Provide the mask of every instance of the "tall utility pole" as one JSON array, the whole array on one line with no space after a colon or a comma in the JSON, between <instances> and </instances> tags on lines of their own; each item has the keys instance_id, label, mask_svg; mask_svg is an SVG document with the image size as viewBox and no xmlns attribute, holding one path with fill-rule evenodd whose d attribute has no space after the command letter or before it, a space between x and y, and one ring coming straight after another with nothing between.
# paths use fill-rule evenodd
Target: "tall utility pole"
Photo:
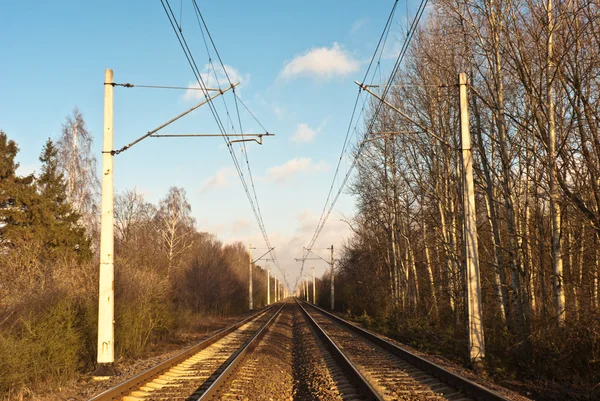
<instances>
[{"instance_id":1,"label":"tall utility pole","mask_svg":"<svg viewBox=\"0 0 600 401\"><path fill-rule=\"evenodd\" d=\"M267 268L267 306L270 305L270 270L271 269Z\"/></svg>"},{"instance_id":2,"label":"tall utility pole","mask_svg":"<svg viewBox=\"0 0 600 401\"><path fill-rule=\"evenodd\" d=\"M113 230L114 222L113 208L114 200L113 157L112 153L114 140L113 125L113 71L106 68L104 84L104 132L102 158L102 194L101 217L100 261L99 274L99 297L97 357L98 367L93 375L99 379L106 379L114 374L112 367L114 360L114 234Z\"/></svg>"},{"instance_id":3,"label":"tall utility pole","mask_svg":"<svg viewBox=\"0 0 600 401\"><path fill-rule=\"evenodd\" d=\"M309 278L307 275L306 280L306 290L307 296L306 294L307 302L310 302L310 289L309 282Z\"/></svg>"},{"instance_id":4,"label":"tall utility pole","mask_svg":"<svg viewBox=\"0 0 600 401\"><path fill-rule=\"evenodd\" d=\"M277 303L278 301L278 280L275 276L274 278L274 302Z\"/></svg>"},{"instance_id":5,"label":"tall utility pole","mask_svg":"<svg viewBox=\"0 0 600 401\"><path fill-rule=\"evenodd\" d=\"M316 304L316 296L315 279L315 268L313 265L312 270L312 277L313 295L313 304Z\"/></svg>"},{"instance_id":6,"label":"tall utility pole","mask_svg":"<svg viewBox=\"0 0 600 401\"><path fill-rule=\"evenodd\" d=\"M249 245L249 295L249 310L253 310L253 297L252 278L252 247L250 243Z\"/></svg>"},{"instance_id":7,"label":"tall utility pole","mask_svg":"<svg viewBox=\"0 0 600 401\"><path fill-rule=\"evenodd\" d=\"M114 149L113 114L113 95L115 86L132 88L136 85L114 83L112 70L106 68L104 82L104 131L102 157L102 184L100 258L99 277L98 339L97 345L97 357L98 367L92 374L96 380L104 380L115 374L112 368L114 361L114 200L114 183L113 158L149 137L221 137L223 134L184 134L162 135L156 134L162 129L232 89L240 83L232 84L225 89L204 88L205 98L201 102L173 118L120 149ZM238 142L255 141L261 145L263 136L273 136L273 134L241 134L226 135L244 138L227 142ZM208 91L219 92L211 96L208 95ZM255 139L246 139L253 136Z\"/></svg>"},{"instance_id":8,"label":"tall utility pole","mask_svg":"<svg viewBox=\"0 0 600 401\"><path fill-rule=\"evenodd\" d=\"M461 135L461 145L463 189L465 250L467 273L467 298L469 333L469 351L471 363L476 366L485 358L485 350L483 326L479 263L474 185L472 162L473 158L471 146L469 121L467 87L467 77L465 73L459 73L459 84Z\"/></svg>"},{"instance_id":9,"label":"tall utility pole","mask_svg":"<svg viewBox=\"0 0 600 401\"><path fill-rule=\"evenodd\" d=\"M469 334L469 347L470 359L475 368L485 356L484 336L482 318L482 307L477 239L476 215L472 163L472 155L469 124L467 88L467 78L465 73L459 73L459 91L461 130L463 200L464 206L464 230L467 273L467 303ZM418 121L414 119L378 95L371 91L367 85L356 82L359 86L418 127L428 135L436 139L447 146L451 146L448 142L438 136ZM332 310L333 308L333 273L332 275Z\"/></svg>"},{"instance_id":10,"label":"tall utility pole","mask_svg":"<svg viewBox=\"0 0 600 401\"><path fill-rule=\"evenodd\" d=\"M335 306L334 289L335 289L334 280L334 247L335 246L331 245L331 263L330 261L331 269L331 310L334 310Z\"/></svg>"},{"instance_id":11,"label":"tall utility pole","mask_svg":"<svg viewBox=\"0 0 600 401\"><path fill-rule=\"evenodd\" d=\"M305 287L305 293L306 301L308 302L310 301L309 297L308 284L308 280L305 279L304 283Z\"/></svg>"}]
</instances>

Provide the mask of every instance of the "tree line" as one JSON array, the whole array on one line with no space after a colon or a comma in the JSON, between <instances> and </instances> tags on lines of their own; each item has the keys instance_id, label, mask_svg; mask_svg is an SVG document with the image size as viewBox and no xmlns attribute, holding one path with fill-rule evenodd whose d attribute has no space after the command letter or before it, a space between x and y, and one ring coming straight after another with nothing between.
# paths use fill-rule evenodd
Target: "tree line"
<instances>
[{"instance_id":1,"label":"tree line","mask_svg":"<svg viewBox=\"0 0 600 401\"><path fill-rule=\"evenodd\" d=\"M29 393L33 397L42 384L59 385L94 369L96 354L99 248L99 185L95 158L92 152L93 138L79 109L64 121L62 132L55 141L49 137L40 153L40 171L25 176L18 174L18 144L0 129L0 395L17 398ZM142 356L153 343L168 340L203 327L206 316L226 316L247 312L249 254L242 243L224 244L212 234L198 230L184 188L172 187L156 205L147 201L135 188L122 191L115 196L114 208L115 226L115 339L117 359ZM259 308L266 304L266 270L254 264L254 305ZM274 281L271 277L271 300L274 296Z\"/></svg>"},{"instance_id":2,"label":"tree line","mask_svg":"<svg viewBox=\"0 0 600 401\"><path fill-rule=\"evenodd\" d=\"M466 362L466 307L458 87L458 72L466 72L469 78L469 106L475 180L480 263L488 369L498 375L553 379L590 388L600 379L598 340L600 336L599 312L600 226L600 104L598 97L600 82L600 8L595 1L467 0L435 0L425 23L415 34L401 70L395 78L387 100L413 121L384 105L365 143L356 147L358 169L349 191L356 196L358 212L351 223L354 233L337 264L338 307L364 317L397 336L424 347L433 347ZM379 102L372 98L369 111L373 117Z\"/></svg>"}]
</instances>

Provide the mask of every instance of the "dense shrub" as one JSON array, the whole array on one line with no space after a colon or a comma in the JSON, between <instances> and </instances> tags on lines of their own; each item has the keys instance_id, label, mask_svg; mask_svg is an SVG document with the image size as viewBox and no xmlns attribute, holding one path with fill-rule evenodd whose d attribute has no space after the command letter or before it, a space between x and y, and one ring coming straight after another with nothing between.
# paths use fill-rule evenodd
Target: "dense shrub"
<instances>
[{"instance_id":1,"label":"dense shrub","mask_svg":"<svg viewBox=\"0 0 600 401\"><path fill-rule=\"evenodd\" d=\"M0 130L0 398L18 398L25 393L35 398L38 389L53 387L94 369L96 364L99 260L98 249L98 227L92 187L87 188L89 212L84 216L73 208L59 164L58 150L49 139L40 157L42 174L18 177L15 158L19 147ZM248 254L242 243L224 246L212 234L197 232L183 188L173 187L156 208L133 189L115 197L115 353L117 365L122 359L145 356L153 343L176 337L178 324L191 331L190 323L199 328L204 321L199 316L239 313L247 310ZM258 308L266 303L266 271L254 265L255 291L254 303ZM69 157L77 158L83 155L69 153ZM72 174L68 178L80 178L81 174ZM89 230L85 233L80 216ZM67 148L72 141L60 142Z\"/></svg>"},{"instance_id":2,"label":"dense shrub","mask_svg":"<svg viewBox=\"0 0 600 401\"><path fill-rule=\"evenodd\" d=\"M23 305L21 311L15 312L20 316L13 320L12 324L3 326L0 330L0 391L7 391L11 388L30 385L48 381L59 383L69 379L81 368L84 342L81 329L78 325L79 304L65 293L54 292L30 299L30 305Z\"/></svg>"},{"instance_id":3,"label":"dense shrub","mask_svg":"<svg viewBox=\"0 0 600 401\"><path fill-rule=\"evenodd\" d=\"M176 326L174 316L174 305L170 300L169 284L165 277L155 272L126 264L117 264L116 268L115 313L115 323L118 328L115 334L115 341L118 355L122 356L135 357L142 355L149 343L158 338L173 331Z\"/></svg>"}]
</instances>

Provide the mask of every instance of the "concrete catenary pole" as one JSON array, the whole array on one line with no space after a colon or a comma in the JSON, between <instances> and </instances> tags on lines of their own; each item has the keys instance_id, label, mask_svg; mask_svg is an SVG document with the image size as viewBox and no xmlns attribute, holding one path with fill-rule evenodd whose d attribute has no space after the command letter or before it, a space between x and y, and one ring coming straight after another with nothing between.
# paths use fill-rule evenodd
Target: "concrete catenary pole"
<instances>
[{"instance_id":1,"label":"concrete catenary pole","mask_svg":"<svg viewBox=\"0 0 600 401\"><path fill-rule=\"evenodd\" d=\"M331 263L330 261L331 269L331 310L334 310L335 306L334 289L335 291L334 278L334 247L335 246L331 245Z\"/></svg>"},{"instance_id":2,"label":"concrete catenary pole","mask_svg":"<svg viewBox=\"0 0 600 401\"><path fill-rule=\"evenodd\" d=\"M277 303L278 301L278 280L275 276L274 278L274 302Z\"/></svg>"},{"instance_id":3,"label":"concrete catenary pole","mask_svg":"<svg viewBox=\"0 0 600 401\"><path fill-rule=\"evenodd\" d=\"M249 295L249 310L253 310L253 297L252 278L252 247L250 243L249 245Z\"/></svg>"},{"instance_id":4,"label":"concrete catenary pole","mask_svg":"<svg viewBox=\"0 0 600 401\"><path fill-rule=\"evenodd\" d=\"M304 290L305 298L308 303L309 300L308 283L308 282L305 278L304 283Z\"/></svg>"},{"instance_id":5,"label":"concrete catenary pole","mask_svg":"<svg viewBox=\"0 0 600 401\"><path fill-rule=\"evenodd\" d=\"M316 304L316 295L315 278L315 268L313 265L312 270L312 289L313 295L312 293L313 299L313 304Z\"/></svg>"},{"instance_id":6,"label":"concrete catenary pole","mask_svg":"<svg viewBox=\"0 0 600 401\"><path fill-rule=\"evenodd\" d=\"M267 305L270 305L270 269L267 269Z\"/></svg>"},{"instance_id":7,"label":"concrete catenary pole","mask_svg":"<svg viewBox=\"0 0 600 401\"><path fill-rule=\"evenodd\" d=\"M102 163L101 224L99 282L98 336L97 353L98 367L94 374L97 379L114 375L112 368L114 360L114 234L113 230L114 220L113 212L114 194L113 158L112 152L114 135L113 130L113 71L109 69L105 71L104 88L104 123Z\"/></svg>"},{"instance_id":8,"label":"concrete catenary pole","mask_svg":"<svg viewBox=\"0 0 600 401\"><path fill-rule=\"evenodd\" d=\"M475 199L472 162L473 158L471 146L468 107L467 84L467 77L465 73L459 73L459 84L461 135L463 189L465 250L467 273L467 299L469 334L469 353L471 363L476 366L485 358L485 351L482 310L478 248Z\"/></svg>"}]
</instances>

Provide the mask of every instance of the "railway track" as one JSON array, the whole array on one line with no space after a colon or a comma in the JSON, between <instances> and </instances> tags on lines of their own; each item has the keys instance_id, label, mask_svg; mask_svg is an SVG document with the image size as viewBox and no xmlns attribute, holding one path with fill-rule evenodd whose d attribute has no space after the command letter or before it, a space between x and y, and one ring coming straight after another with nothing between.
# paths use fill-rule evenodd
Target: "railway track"
<instances>
[{"instance_id":1,"label":"railway track","mask_svg":"<svg viewBox=\"0 0 600 401\"><path fill-rule=\"evenodd\" d=\"M507 401L508 399L402 349L382 338L352 324L313 305L299 302L288 302L275 305L221 332L191 349L91 399L90 401L221 400L347 400L355 401L372 400L394 400Z\"/></svg>"},{"instance_id":2,"label":"railway track","mask_svg":"<svg viewBox=\"0 0 600 401\"><path fill-rule=\"evenodd\" d=\"M274 305L218 333L210 338L172 358L90 399L89 401L111 401L115 400L132 401L181 400L196 400L229 365L261 334L281 311L281 305Z\"/></svg>"},{"instance_id":3,"label":"railway track","mask_svg":"<svg viewBox=\"0 0 600 401\"><path fill-rule=\"evenodd\" d=\"M283 310L265 334L262 340L242 358L237 368L215 380L211 388L204 393L199 400L349 400L358 401L374 399L371 395L364 392L356 378L348 374L348 366L340 365L336 358L327 352L324 345L309 324L309 321L293 301L285 305Z\"/></svg>"},{"instance_id":4,"label":"railway track","mask_svg":"<svg viewBox=\"0 0 600 401\"><path fill-rule=\"evenodd\" d=\"M349 362L360 376L374 391L374 400L415 400L484 401L509 401L508 399L496 393L405 350L374 334L311 304L298 302L302 309L320 335L328 341L331 347L337 347L339 351Z\"/></svg>"}]
</instances>

